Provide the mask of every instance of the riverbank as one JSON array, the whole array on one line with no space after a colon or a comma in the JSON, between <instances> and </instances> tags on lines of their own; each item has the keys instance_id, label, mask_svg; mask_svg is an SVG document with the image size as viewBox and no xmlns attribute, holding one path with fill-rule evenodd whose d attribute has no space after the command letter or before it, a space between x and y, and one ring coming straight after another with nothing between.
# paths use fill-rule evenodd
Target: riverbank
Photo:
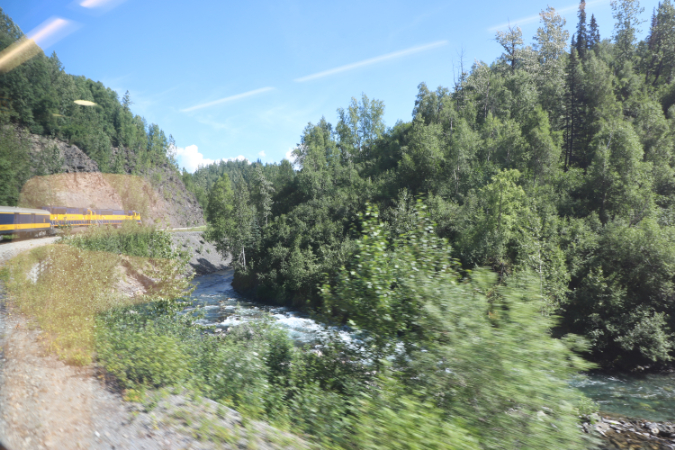
<instances>
[{"instance_id":1,"label":"riverbank","mask_svg":"<svg viewBox=\"0 0 675 450\"><path fill-rule=\"evenodd\" d=\"M67 365L48 354L44 335L14 310L5 311L1 319L5 325L2 361L2 389L0 393L0 436L7 439L11 449L35 448L234 448L238 446L264 448L306 448L310 446L296 436L276 429L263 422L248 420L222 404L196 395L202 386L228 405L255 405L258 398L281 400L287 397L284 385L268 386L270 370L284 371L286 367L304 367L292 380L293 386L306 381L306 369L316 370L329 360L317 360L314 353L300 351L273 333L257 336L264 329L254 324L265 317L287 331L294 341L309 339L321 330L318 323L285 308L267 308L237 296L231 289L231 271L202 277L203 286L196 291L208 324L222 332L218 338L174 325L180 318L155 318L156 330L148 334L146 327L133 325L139 307L132 307L109 319L109 325L119 326L121 333L107 335L107 344L113 351L105 354L105 347L96 347L101 363L112 363L112 370L119 370L122 363L135 368L157 353L153 343L162 343L162 355L174 356L190 370L207 369L203 377L180 372L182 365L165 365L156 375L162 377L180 373L188 381L169 384L172 388L152 389L127 383L125 392L116 380L107 377L94 365L79 368ZM277 417L287 417L284 428L320 434L321 438L344 435L345 431L328 429L344 419L346 411L334 405L343 400L334 392L322 393L311 386L292 392L302 396L289 403L277 403L281 408L294 408L290 412L278 411ZM594 421L589 418L583 430L606 439L600 448L671 448L668 424L651 438L638 441L640 430L633 439L627 427L645 426L636 423L617 430L618 425L599 418ZM227 264L215 251L210 251L199 233L180 233L171 240L174 246L191 252L191 270L203 273ZM310 379L310 383L335 375L330 367L324 367ZM383 411L379 403L375 409L359 411L359 422ZM218 361L203 359L215 341L222 350L214 354ZM247 415L273 421L258 411L251 409ZM183 391L183 385L198 386L197 390ZM289 362L266 367L279 358ZM572 430L576 432L581 423L573 419ZM242 382L233 382L243 371L246 375ZM160 355L161 364L172 359ZM279 340L270 348L270 337ZM374 382L364 374L367 386ZM238 398L251 392L252 398ZM393 437L404 428L396 427ZM318 410L309 405L323 405Z\"/></svg>"},{"instance_id":2,"label":"riverbank","mask_svg":"<svg viewBox=\"0 0 675 450\"><path fill-rule=\"evenodd\" d=\"M218 252L213 244L204 239L202 231L197 231L189 230L185 231L179 230L174 230L171 234L173 244L180 250L188 251L190 255L189 265L190 269L190 274L200 276L230 268L231 257L224 257Z\"/></svg>"},{"instance_id":3,"label":"riverbank","mask_svg":"<svg viewBox=\"0 0 675 450\"><path fill-rule=\"evenodd\" d=\"M310 448L301 439L289 433L280 431L263 422L248 420L232 409L179 388L152 390L141 392L125 390L95 364L80 366L66 364L51 352L44 332L38 328L33 319L22 314L6 300L4 288L0 283L0 417L0 441L11 450L61 448L65 449L78 448L108 449L114 448L175 449L253 448L268 449ZM200 232L175 233L173 243L191 253L190 268L197 274L227 267L227 261L200 239ZM23 243L20 249L13 243L0 254L5 262L22 250L37 246ZM39 241L41 245L52 242Z\"/></svg>"},{"instance_id":4,"label":"riverbank","mask_svg":"<svg viewBox=\"0 0 675 450\"><path fill-rule=\"evenodd\" d=\"M9 450L56 449L124 449L141 448L149 450L172 449L234 449L238 448L283 449L310 448L298 438L258 421L247 421L238 413L211 400L188 394L178 389L149 392L137 402L131 401L112 379L106 377L96 365L81 367L67 365L46 351L41 331L32 326L29 320L6 305L4 290L0 295L0 328L2 353L0 357L0 440Z\"/></svg>"},{"instance_id":5,"label":"riverbank","mask_svg":"<svg viewBox=\"0 0 675 450\"><path fill-rule=\"evenodd\" d=\"M599 450L620 450L631 449L670 450L675 449L675 422L654 422L645 420L625 418L617 415L605 414L599 415L586 416L582 426L584 432L598 436L603 440Z\"/></svg>"}]
</instances>

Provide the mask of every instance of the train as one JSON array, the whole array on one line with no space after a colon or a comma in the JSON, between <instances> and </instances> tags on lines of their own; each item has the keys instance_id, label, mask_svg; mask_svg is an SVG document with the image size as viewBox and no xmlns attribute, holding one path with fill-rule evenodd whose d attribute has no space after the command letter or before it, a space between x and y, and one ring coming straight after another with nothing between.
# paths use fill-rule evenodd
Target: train
<instances>
[{"instance_id":1,"label":"train","mask_svg":"<svg viewBox=\"0 0 675 450\"><path fill-rule=\"evenodd\" d=\"M18 234L30 236L42 236L55 233L56 229L66 227L82 227L106 225L118 227L128 220L140 224L141 220L140 214L133 210L96 209L90 208L76 208L60 206L44 206L38 209L0 206L0 235L14 235Z\"/></svg>"}]
</instances>

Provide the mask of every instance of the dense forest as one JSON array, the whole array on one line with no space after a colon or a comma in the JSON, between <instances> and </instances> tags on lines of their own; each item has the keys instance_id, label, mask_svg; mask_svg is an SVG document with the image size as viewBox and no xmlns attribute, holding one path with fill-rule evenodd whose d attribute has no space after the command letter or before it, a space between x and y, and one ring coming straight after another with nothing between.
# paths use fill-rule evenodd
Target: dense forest
<instances>
[{"instance_id":1,"label":"dense forest","mask_svg":"<svg viewBox=\"0 0 675 450\"><path fill-rule=\"evenodd\" d=\"M211 238L236 257L236 287L258 297L289 305L325 309L322 283L334 283L342 267L351 267L360 244L365 210L371 206L388 236L401 236L417 226L421 208L428 214L438 236L447 239L465 277L481 266L490 267L502 284L521 273L534 273L544 300L543 313L562 317L555 335L573 333L584 336L591 344L590 357L607 367L628 368L665 365L673 356L675 321L675 43L675 6L667 0L654 9L646 38L640 41L643 11L636 0L616 0L612 4L616 24L603 40L594 16L587 18L584 1L579 5L577 25L570 33L564 20L550 7L540 13L540 26L530 45L526 45L519 27L497 32L495 39L504 53L492 63L476 62L468 70L460 69L451 87L430 88L421 82L410 120L386 127L382 119L385 104L364 95L339 110L335 126L323 118L303 130L293 164L285 159L279 164L222 162L183 176L207 210ZM332 312L346 321L351 315L349 308L335 307Z\"/></svg>"},{"instance_id":2,"label":"dense forest","mask_svg":"<svg viewBox=\"0 0 675 450\"><path fill-rule=\"evenodd\" d=\"M270 164L229 161L182 173L182 179L203 205L209 223L205 234L221 252L233 255L234 287L250 296L311 311L326 326L315 344L299 345L270 320L232 326L222 333L195 321L201 311L186 314L183 287L175 297L162 294L142 304L101 308L92 322L97 363L128 389L126 399L153 389L173 386L236 408L246 418L262 419L330 449L495 449L590 448L594 437L581 431L579 420L593 422L598 407L570 386L570 380L595 366L580 355L610 369L663 368L675 355L675 5L666 0L654 10L645 40L640 41L643 12L637 0L613 0L614 29L602 40L595 17L586 17L584 0L579 5L577 25L571 31L552 7L540 12L540 27L529 46L516 26L494 36L503 53L493 64L477 62L455 74L452 86L432 90L421 82L409 122L383 123L384 103L363 94L338 111L335 125L323 118L304 127L292 161ZM10 203L29 174L26 133L48 135L79 145L105 171L135 173L160 165L177 166L170 153L172 139L130 111L130 99L88 79L65 74L56 56L39 55L0 77L0 201ZM176 268L182 260L167 234L132 226L118 234L103 230L73 242L79 248L148 256ZM23 36L9 18L1 15L0 45L5 47ZM82 271L91 283L109 283L108 277L85 267ZM16 271L7 281L16 288L29 279ZM187 283L172 273L167 279Z\"/></svg>"},{"instance_id":3,"label":"dense forest","mask_svg":"<svg viewBox=\"0 0 675 450\"><path fill-rule=\"evenodd\" d=\"M67 74L55 53L48 57L40 50L37 55L21 65L0 75L0 205L16 205L23 185L32 174L44 175L29 157L28 133L56 138L77 146L96 162L102 172L139 174L152 167L166 165L178 167L171 153L173 138L168 136L155 124L148 124L145 119L132 113L130 108L132 104L128 91L121 99L115 91L85 77ZM23 33L0 8L0 51L24 37ZM50 167L49 161L39 161L43 172L52 173L59 168ZM51 155L45 154L42 159L49 159Z\"/></svg>"}]
</instances>

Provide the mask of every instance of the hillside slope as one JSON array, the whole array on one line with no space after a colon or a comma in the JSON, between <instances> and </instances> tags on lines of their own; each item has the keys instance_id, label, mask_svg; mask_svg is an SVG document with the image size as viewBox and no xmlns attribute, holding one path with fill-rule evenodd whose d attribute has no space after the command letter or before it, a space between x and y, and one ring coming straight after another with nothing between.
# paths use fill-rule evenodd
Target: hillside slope
<instances>
[{"instance_id":1,"label":"hillside slope","mask_svg":"<svg viewBox=\"0 0 675 450\"><path fill-rule=\"evenodd\" d=\"M176 169L168 164L147 168L137 171L138 175L132 175L134 168L132 163L125 164L125 174L100 173L97 163L76 146L56 139L32 134L23 134L29 155L30 167L33 177L23 186L19 202L20 206L37 207L47 204L77 207L87 207L121 209L133 209L139 211L148 223L164 223L172 227L182 227L199 226L204 224L203 211L194 195L186 189ZM124 160L133 162L134 154L127 149L111 148L113 156L122 151Z\"/></svg>"}]
</instances>

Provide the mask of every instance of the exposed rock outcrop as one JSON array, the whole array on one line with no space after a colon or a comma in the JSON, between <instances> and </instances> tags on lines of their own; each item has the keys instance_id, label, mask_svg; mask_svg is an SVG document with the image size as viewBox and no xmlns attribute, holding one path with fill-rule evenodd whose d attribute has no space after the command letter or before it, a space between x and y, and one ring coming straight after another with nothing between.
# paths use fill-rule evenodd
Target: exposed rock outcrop
<instances>
[{"instance_id":1,"label":"exposed rock outcrop","mask_svg":"<svg viewBox=\"0 0 675 450\"><path fill-rule=\"evenodd\" d=\"M168 164L148 169L137 170L138 175L131 175L134 170L136 156L129 149L113 147L110 152L114 158L120 152L124 152L126 175L108 174L100 173L98 164L76 146L53 138L29 134L28 140L32 171L36 176L26 183L21 196L21 205L26 206L37 207L47 204L77 207L86 207L120 209L133 209L139 211L149 222L162 223L172 227L188 227L204 225L203 211L194 195L186 189L177 170Z\"/></svg>"},{"instance_id":2,"label":"exposed rock outcrop","mask_svg":"<svg viewBox=\"0 0 675 450\"><path fill-rule=\"evenodd\" d=\"M80 149L76 146L68 144L62 141L52 138L32 134L29 135L30 145L30 151L33 168L37 170L39 165L45 160L52 159L50 162L61 162L60 167L51 167L48 169L59 169L52 171L68 173L83 172L99 172L98 164L90 158ZM57 155L52 154L55 146L57 150Z\"/></svg>"}]
</instances>

